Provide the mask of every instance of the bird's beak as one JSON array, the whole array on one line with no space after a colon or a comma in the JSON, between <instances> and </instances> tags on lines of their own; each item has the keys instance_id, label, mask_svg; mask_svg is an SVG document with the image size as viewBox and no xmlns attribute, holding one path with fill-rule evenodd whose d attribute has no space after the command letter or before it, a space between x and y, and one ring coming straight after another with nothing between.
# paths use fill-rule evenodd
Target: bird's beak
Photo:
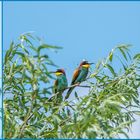
<instances>
[{"instance_id":1,"label":"bird's beak","mask_svg":"<svg viewBox=\"0 0 140 140\"><path fill-rule=\"evenodd\" d=\"M89 63L91 65L96 63Z\"/></svg>"},{"instance_id":2,"label":"bird's beak","mask_svg":"<svg viewBox=\"0 0 140 140\"><path fill-rule=\"evenodd\" d=\"M48 73L52 74L56 74L54 75L58 76L60 75L64 73L61 72L52 71Z\"/></svg>"},{"instance_id":3,"label":"bird's beak","mask_svg":"<svg viewBox=\"0 0 140 140\"><path fill-rule=\"evenodd\" d=\"M55 71L51 71L48 73L52 74L57 73Z\"/></svg>"}]
</instances>

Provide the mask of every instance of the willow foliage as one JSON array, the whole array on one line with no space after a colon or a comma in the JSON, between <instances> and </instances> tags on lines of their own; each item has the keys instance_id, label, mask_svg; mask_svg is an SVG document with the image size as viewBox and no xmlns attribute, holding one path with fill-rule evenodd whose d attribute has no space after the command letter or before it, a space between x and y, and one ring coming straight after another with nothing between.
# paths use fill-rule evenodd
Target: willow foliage
<instances>
[{"instance_id":1,"label":"willow foliage","mask_svg":"<svg viewBox=\"0 0 140 140\"><path fill-rule=\"evenodd\" d=\"M132 124L135 120L135 114L140 115L139 93L140 81L140 54L136 54L133 58L129 50L129 45L121 45L114 48L106 58L97 62L94 69L91 69L87 80L81 85L87 85L84 87L89 89L85 96L79 96L80 93L75 92L75 98L73 99L65 100L60 104L56 106L52 101L47 100L52 96L52 85L50 84L54 79L50 72L51 67L56 67L55 63L50 58L47 53L48 51L52 50L56 51L62 47L53 46L44 43L37 37L33 36L30 34L25 34L20 36L17 42L12 42L4 57L4 71L3 75L4 79L4 87L3 91L4 95L4 137L7 138L117 138L122 134L126 137L128 137L127 133L131 128ZM121 63L119 67L115 65L116 61Z\"/></svg>"}]
</instances>

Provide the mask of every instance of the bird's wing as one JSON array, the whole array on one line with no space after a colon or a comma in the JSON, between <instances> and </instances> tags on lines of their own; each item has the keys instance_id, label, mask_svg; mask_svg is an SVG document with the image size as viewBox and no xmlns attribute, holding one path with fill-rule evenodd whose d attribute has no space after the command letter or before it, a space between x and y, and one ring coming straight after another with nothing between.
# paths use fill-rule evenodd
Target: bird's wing
<instances>
[{"instance_id":1,"label":"bird's wing","mask_svg":"<svg viewBox=\"0 0 140 140\"><path fill-rule=\"evenodd\" d=\"M54 93L58 93L57 92L58 80L55 80L54 85Z\"/></svg>"},{"instance_id":2,"label":"bird's wing","mask_svg":"<svg viewBox=\"0 0 140 140\"><path fill-rule=\"evenodd\" d=\"M72 85L77 84L75 83L79 74L81 70L78 68L74 71L71 84ZM69 89L66 96L65 95L65 99L68 99L71 93L75 87L73 87L69 88Z\"/></svg>"},{"instance_id":3,"label":"bird's wing","mask_svg":"<svg viewBox=\"0 0 140 140\"><path fill-rule=\"evenodd\" d=\"M80 69L79 68L75 70L73 76L71 84L75 84L75 82L80 72Z\"/></svg>"}]
</instances>

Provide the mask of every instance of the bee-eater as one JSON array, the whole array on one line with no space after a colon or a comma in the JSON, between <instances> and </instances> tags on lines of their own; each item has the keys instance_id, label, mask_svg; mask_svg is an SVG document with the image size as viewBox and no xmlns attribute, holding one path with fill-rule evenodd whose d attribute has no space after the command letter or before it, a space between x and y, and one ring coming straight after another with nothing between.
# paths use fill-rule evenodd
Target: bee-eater
<instances>
[{"instance_id":1,"label":"bee-eater","mask_svg":"<svg viewBox=\"0 0 140 140\"><path fill-rule=\"evenodd\" d=\"M91 64L94 64L92 63L87 62L89 61L85 61L81 62L79 66L74 72L72 79L71 86L76 84L80 84L81 82L85 81L86 78L88 74L89 70ZM69 97L71 93L74 88L75 87L73 87L69 89L65 98L65 99L69 98Z\"/></svg>"},{"instance_id":2,"label":"bee-eater","mask_svg":"<svg viewBox=\"0 0 140 140\"><path fill-rule=\"evenodd\" d=\"M57 77L57 79L55 81L53 90L56 95L57 93L56 98L61 100L62 102L63 97L62 99L62 94L66 88L67 88L68 84L65 72L63 69L59 69L55 72L54 72Z\"/></svg>"}]
</instances>

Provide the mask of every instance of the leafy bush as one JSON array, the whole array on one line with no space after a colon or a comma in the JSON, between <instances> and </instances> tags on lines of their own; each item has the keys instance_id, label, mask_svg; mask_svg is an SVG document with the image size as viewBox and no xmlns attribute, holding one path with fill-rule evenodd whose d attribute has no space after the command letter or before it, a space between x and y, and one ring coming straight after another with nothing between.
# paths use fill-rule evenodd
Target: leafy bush
<instances>
[{"instance_id":1,"label":"leafy bush","mask_svg":"<svg viewBox=\"0 0 140 140\"><path fill-rule=\"evenodd\" d=\"M56 96L52 94L52 85L49 83L55 79L50 72L51 67L56 67L56 66L46 53L50 50L56 50L61 49L61 47L54 46L45 44L37 37L30 34L25 34L20 36L17 43L12 42L4 57L4 90L3 88L4 96L4 137L7 138L117 138L122 134L128 137L127 133L131 128L132 123L135 121L134 115L140 115L140 109L138 89L140 86L140 54L136 54L132 59L129 49L129 45L120 45L113 49L106 58L96 63L94 70L91 70L89 75L85 82L81 84L81 88L88 88L89 92L84 96L79 97L80 93L75 92L75 98L73 99L63 100L60 104L56 105L54 104L53 100L49 100L50 96ZM118 68L118 70L114 69L115 61L119 61L121 64Z\"/></svg>"}]
</instances>

